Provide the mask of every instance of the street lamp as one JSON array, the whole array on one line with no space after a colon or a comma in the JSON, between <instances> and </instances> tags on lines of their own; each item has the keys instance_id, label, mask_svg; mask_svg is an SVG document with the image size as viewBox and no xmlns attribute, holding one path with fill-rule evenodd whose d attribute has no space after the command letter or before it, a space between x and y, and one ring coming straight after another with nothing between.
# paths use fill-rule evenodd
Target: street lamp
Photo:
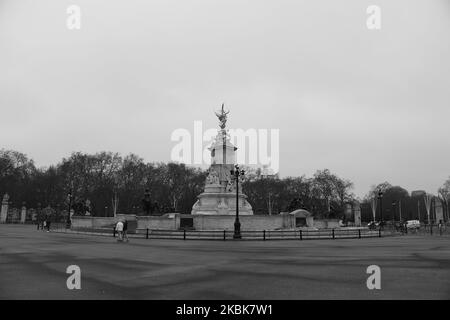
<instances>
[{"instance_id":1,"label":"street lamp","mask_svg":"<svg viewBox=\"0 0 450 320\"><path fill-rule=\"evenodd\" d=\"M72 190L70 190L70 192L68 194L68 214L66 222L66 228L70 228L71 226L71 218L70 216L72 204L72 198L73 198L72 194Z\"/></svg>"},{"instance_id":2,"label":"street lamp","mask_svg":"<svg viewBox=\"0 0 450 320\"><path fill-rule=\"evenodd\" d=\"M396 204L395 199L392 203L393 216L393 220L395 221L396 211Z\"/></svg>"},{"instance_id":3,"label":"street lamp","mask_svg":"<svg viewBox=\"0 0 450 320\"><path fill-rule=\"evenodd\" d=\"M241 239L241 234L240 229L241 225L239 219L239 178L240 176L244 176L245 172L244 170L240 170L238 165L235 165L235 170L230 171L231 175L235 177L236 183L236 216L234 226L234 232L233 239Z\"/></svg>"},{"instance_id":4,"label":"street lamp","mask_svg":"<svg viewBox=\"0 0 450 320\"><path fill-rule=\"evenodd\" d=\"M37 229L39 230L40 226L44 225L42 223L42 217L41 204L39 201L37 204L37 219L38 225Z\"/></svg>"},{"instance_id":5,"label":"street lamp","mask_svg":"<svg viewBox=\"0 0 450 320\"><path fill-rule=\"evenodd\" d=\"M383 216L382 205L382 201L383 193L381 189L379 189L378 193L378 197L380 204L380 227L383 223Z\"/></svg>"}]
</instances>

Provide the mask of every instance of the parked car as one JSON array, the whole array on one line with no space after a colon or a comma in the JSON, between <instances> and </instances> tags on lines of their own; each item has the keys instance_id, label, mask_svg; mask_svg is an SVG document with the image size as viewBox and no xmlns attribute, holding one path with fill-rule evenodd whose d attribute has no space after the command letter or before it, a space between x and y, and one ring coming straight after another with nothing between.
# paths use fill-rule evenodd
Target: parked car
<instances>
[{"instance_id":1,"label":"parked car","mask_svg":"<svg viewBox=\"0 0 450 320\"><path fill-rule=\"evenodd\" d=\"M373 221L372 221L368 223L368 226L369 230L374 230L378 228L379 226L379 222Z\"/></svg>"},{"instance_id":2,"label":"parked car","mask_svg":"<svg viewBox=\"0 0 450 320\"><path fill-rule=\"evenodd\" d=\"M379 227L384 227L386 226L386 222L384 221L372 221L368 223L368 226L369 230L375 230L381 228Z\"/></svg>"},{"instance_id":3,"label":"parked car","mask_svg":"<svg viewBox=\"0 0 450 320\"><path fill-rule=\"evenodd\" d=\"M419 229L420 227L420 221L418 220L408 220L406 224L406 227L409 229Z\"/></svg>"}]
</instances>

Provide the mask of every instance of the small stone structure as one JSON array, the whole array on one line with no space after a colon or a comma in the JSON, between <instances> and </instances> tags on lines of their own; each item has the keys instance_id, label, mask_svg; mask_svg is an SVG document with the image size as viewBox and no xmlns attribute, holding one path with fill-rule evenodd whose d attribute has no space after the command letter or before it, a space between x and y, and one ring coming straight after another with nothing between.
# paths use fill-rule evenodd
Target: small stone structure
<instances>
[{"instance_id":1,"label":"small stone structure","mask_svg":"<svg viewBox=\"0 0 450 320\"><path fill-rule=\"evenodd\" d=\"M23 225L26 221L27 213L27 210L24 202L22 205L20 219L20 221Z\"/></svg>"},{"instance_id":2,"label":"small stone structure","mask_svg":"<svg viewBox=\"0 0 450 320\"><path fill-rule=\"evenodd\" d=\"M357 201L352 201L354 202L349 202L345 203L344 208L344 213L345 219L348 223L348 221L352 221L353 225L357 227L361 227L361 207L359 202Z\"/></svg>"},{"instance_id":3,"label":"small stone structure","mask_svg":"<svg viewBox=\"0 0 450 320\"><path fill-rule=\"evenodd\" d=\"M4 196L3 196L1 208L0 215L0 223L6 223L7 218L8 214L9 200L9 196L6 192Z\"/></svg>"},{"instance_id":4,"label":"small stone structure","mask_svg":"<svg viewBox=\"0 0 450 320\"><path fill-rule=\"evenodd\" d=\"M354 201L356 202L353 202L352 209L353 213L354 221L356 227L361 227L361 205L358 201Z\"/></svg>"},{"instance_id":5,"label":"small stone structure","mask_svg":"<svg viewBox=\"0 0 450 320\"><path fill-rule=\"evenodd\" d=\"M435 202L435 217L436 219L435 223L439 223L441 220L444 221L444 217L443 206L442 201L437 199Z\"/></svg>"},{"instance_id":6,"label":"small stone structure","mask_svg":"<svg viewBox=\"0 0 450 320\"><path fill-rule=\"evenodd\" d=\"M294 216L295 220L295 226L298 227L314 227L314 222L313 215L308 211L303 209L299 209L289 213L289 214Z\"/></svg>"},{"instance_id":7,"label":"small stone structure","mask_svg":"<svg viewBox=\"0 0 450 320\"><path fill-rule=\"evenodd\" d=\"M353 208L352 203L348 202L344 204L344 212L345 220L348 221L352 221L353 219Z\"/></svg>"}]
</instances>

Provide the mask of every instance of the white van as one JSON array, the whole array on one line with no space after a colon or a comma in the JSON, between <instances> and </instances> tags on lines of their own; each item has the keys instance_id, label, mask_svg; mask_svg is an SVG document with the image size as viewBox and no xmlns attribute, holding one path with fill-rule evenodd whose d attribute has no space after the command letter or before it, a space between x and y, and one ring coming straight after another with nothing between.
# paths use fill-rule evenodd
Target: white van
<instances>
[{"instance_id":1,"label":"white van","mask_svg":"<svg viewBox=\"0 0 450 320\"><path fill-rule=\"evenodd\" d=\"M409 229L419 229L420 227L420 221L418 220L408 220L406 226Z\"/></svg>"}]
</instances>

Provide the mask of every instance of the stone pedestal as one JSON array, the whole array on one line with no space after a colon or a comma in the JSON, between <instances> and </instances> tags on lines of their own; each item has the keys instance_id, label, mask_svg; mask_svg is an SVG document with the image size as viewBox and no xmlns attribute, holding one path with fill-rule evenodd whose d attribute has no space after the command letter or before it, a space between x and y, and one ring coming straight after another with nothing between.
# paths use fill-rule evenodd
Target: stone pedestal
<instances>
[{"instance_id":1,"label":"stone pedestal","mask_svg":"<svg viewBox=\"0 0 450 320\"><path fill-rule=\"evenodd\" d=\"M23 225L24 224L26 220L26 215L27 211L25 206L22 206L21 212L21 216L20 221Z\"/></svg>"},{"instance_id":2,"label":"stone pedestal","mask_svg":"<svg viewBox=\"0 0 450 320\"><path fill-rule=\"evenodd\" d=\"M344 212L346 222L347 221L351 221L353 217L352 203L345 203L344 208Z\"/></svg>"},{"instance_id":3,"label":"stone pedestal","mask_svg":"<svg viewBox=\"0 0 450 320\"><path fill-rule=\"evenodd\" d=\"M236 215L236 193L228 193L224 192L220 193L208 193L204 192L198 196L198 201L194 205L192 209L191 214L203 215ZM246 199L246 195L239 193L239 215L253 215L252 207L251 206Z\"/></svg>"},{"instance_id":4,"label":"stone pedestal","mask_svg":"<svg viewBox=\"0 0 450 320\"><path fill-rule=\"evenodd\" d=\"M443 206L441 201L436 201L435 204L435 213L436 223L439 223L441 220L444 221Z\"/></svg>"},{"instance_id":5,"label":"stone pedestal","mask_svg":"<svg viewBox=\"0 0 450 320\"><path fill-rule=\"evenodd\" d=\"M5 194L3 198L1 207L0 216L0 223L6 223L7 216L8 212L9 202L9 195L7 194Z\"/></svg>"},{"instance_id":6,"label":"stone pedestal","mask_svg":"<svg viewBox=\"0 0 450 320\"><path fill-rule=\"evenodd\" d=\"M361 225L361 208L359 203L357 202L356 201L353 205L353 209L354 219L355 226L360 227Z\"/></svg>"}]
</instances>

